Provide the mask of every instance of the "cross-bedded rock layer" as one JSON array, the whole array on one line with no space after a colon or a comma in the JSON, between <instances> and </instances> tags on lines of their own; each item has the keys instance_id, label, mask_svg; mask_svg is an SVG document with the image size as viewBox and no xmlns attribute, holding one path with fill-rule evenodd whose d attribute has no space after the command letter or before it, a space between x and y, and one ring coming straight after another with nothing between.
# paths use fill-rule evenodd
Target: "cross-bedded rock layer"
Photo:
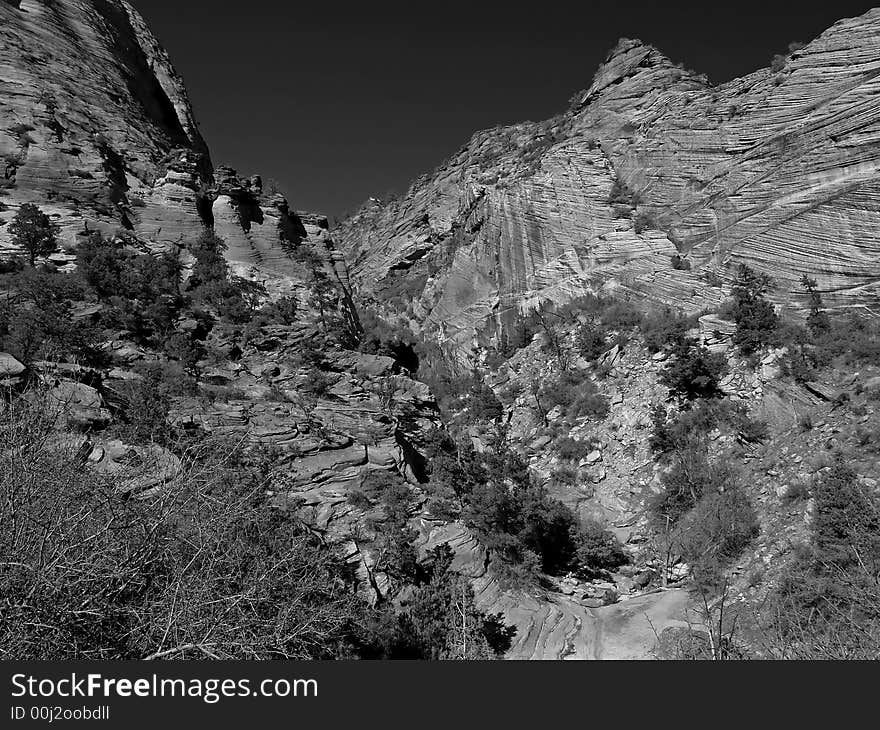
<instances>
[{"instance_id":1,"label":"cross-bedded rock layer","mask_svg":"<svg viewBox=\"0 0 880 730\"><path fill-rule=\"evenodd\" d=\"M777 279L776 300L800 308L799 280L803 273L816 278L827 303L837 307L868 308L877 313L880 282L880 11L874 10L861 17L837 23L817 39L767 68L717 87L674 64L655 49L636 41L622 39L586 89L565 113L553 119L480 132L450 160L415 183L401 200L385 203L374 200L345 224L339 237L360 296L411 311L413 318L465 351L473 345L475 334L491 335L498 323L541 300L559 301L589 291L614 291L650 302L669 303L693 311L717 302L718 292L701 278L710 272L726 283L739 262L768 272ZM676 254L686 263L672 266Z\"/></svg>"}]
</instances>

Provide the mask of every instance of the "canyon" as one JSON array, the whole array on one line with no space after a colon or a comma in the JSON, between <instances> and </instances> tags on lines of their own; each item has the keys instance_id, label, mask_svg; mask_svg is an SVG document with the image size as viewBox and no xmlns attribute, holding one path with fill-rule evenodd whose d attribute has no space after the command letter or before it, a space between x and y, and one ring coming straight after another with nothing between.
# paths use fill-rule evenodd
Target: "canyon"
<instances>
[{"instance_id":1,"label":"canyon","mask_svg":"<svg viewBox=\"0 0 880 730\"><path fill-rule=\"evenodd\" d=\"M860 389L852 397L867 412L841 411L833 393L849 391L874 373L834 372L805 388L781 379L777 365L784 353L778 347L757 364L738 357L730 342L730 323L716 316L741 263L774 276L770 298L779 313L801 320L809 309L800 279L813 277L829 311L876 316L880 307L880 10L839 22L811 42L748 76L716 86L637 40L620 40L587 88L573 96L568 108L550 120L477 132L462 149L395 200L372 200L333 230L322 214L300 211L263 180L213 163L179 74L139 13L125 0L0 0L0 258L20 255L8 227L23 204L37 204L59 228L59 247L44 259L59 272L74 271L77 249L95 233L152 254L172 253L191 269L190 244L210 229L223 241L231 273L263 287L265 301L294 297L300 319L246 338L234 328L211 335L214 348L227 355L201 369L200 384L223 389L225 398L176 397L168 420L174 427L232 436L276 454L270 492L291 501L320 537L356 566L362 596L373 605L389 599L390 577L376 567L376 529L350 498L372 472L402 476L418 496L411 520L419 556L444 543L454 550L453 570L471 580L480 610L500 614L517 630L508 659L628 659L653 657L661 633L698 624L685 566L662 578L644 505L660 484L649 441L652 409L668 395L659 378L667 357L636 344L606 349L603 378L590 376L611 405L606 415L565 427L559 412L539 418L531 404L528 383L555 378L559 369L540 333L498 364L487 363L525 315L591 295L612 296L645 311L665 307L700 318L694 333L701 343L729 356L731 370L722 390L769 424L773 441L744 446L750 497L758 504L762 535L733 568L734 599L757 600L767 586L754 575L781 567L811 521L811 504L790 505L778 485L809 479L824 467L812 457L830 440L855 443L878 416ZM427 505L426 446L431 432L448 426L418 366L339 342L318 353L328 387L315 398L297 356L332 317L348 332L358 332L367 311L429 343L467 372L477 368L503 408L503 421L534 476L580 517L600 520L620 539L632 561L603 581L558 577L530 590L505 584L471 524L434 515ZM71 433L88 430L88 458L97 468L113 470L127 445L100 437L136 364L163 357L124 338L108 344L113 367L95 370L60 361L29 367L72 410ZM563 461L545 427L558 422L569 437L595 445L577 464L578 484L559 486L552 477ZM163 450L144 452L162 467L131 489L145 493L176 479L174 456ZM0 355L3 382L20 385L28 373L12 356ZM871 482L877 461L867 455L857 466L860 481ZM718 435L713 450L737 446L736 433ZM466 432L478 452L488 447L479 427ZM805 415L819 424L808 436L798 432Z\"/></svg>"}]
</instances>

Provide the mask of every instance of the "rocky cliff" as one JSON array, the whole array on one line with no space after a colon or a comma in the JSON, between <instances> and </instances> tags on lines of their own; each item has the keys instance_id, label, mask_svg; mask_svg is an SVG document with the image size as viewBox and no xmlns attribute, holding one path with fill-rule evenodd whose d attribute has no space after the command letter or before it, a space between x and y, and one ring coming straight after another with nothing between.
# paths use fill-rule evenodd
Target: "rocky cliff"
<instances>
[{"instance_id":1,"label":"rocky cliff","mask_svg":"<svg viewBox=\"0 0 880 730\"><path fill-rule=\"evenodd\" d=\"M363 592L371 601L394 600L394 578L382 568L383 507L361 491L377 473L407 482L417 554L446 543L454 549L453 569L471 579L480 609L500 613L517 630L510 658L645 658L666 629L689 628L688 566L677 560L671 572L655 557L645 503L661 489L660 471L649 444L653 408L669 396L659 377L669 354L609 342L595 364L576 357L573 367L609 401L606 415L566 420L558 407L540 415L530 385L555 382L560 370L541 334L478 373L496 396L510 443L539 484L581 518L599 519L623 544L631 563L593 580L561 575L514 589L501 579L481 538L464 515L446 519L432 512L424 453L441 418L431 390L396 358L355 349L359 325L355 299L408 320L423 338L439 340L464 356L495 342L502 327L546 300L558 305L587 292L613 293L647 304L665 303L692 312L717 307L739 262L773 273L778 303L797 309L804 303L793 291L804 272L816 278L827 305L876 311L880 278L878 186L880 11L837 24L816 41L750 76L716 87L637 41L622 41L566 112L551 120L484 131L398 201L373 201L334 233L321 215L295 212L282 196L224 166L214 168L178 75L139 15L124 0L0 1L0 256L17 254L5 227L23 203L36 203L61 227L62 249L48 256L47 276L72 272L76 247L100 230L116 250L180 253L185 265L193 242L209 230L224 241L232 280L261 284L247 322L187 304L176 310L173 333L200 343L204 357L190 364L191 387L173 390L164 424L178 431L226 436L271 455L271 498L305 517L310 529L356 564ZM848 444L859 449L876 429L877 408L861 386L867 375L836 372L805 387L780 382L780 347L757 362L737 359L730 341L732 322L704 315L695 336L731 361L720 391L769 421L768 443L737 444L735 433L712 433L713 454L734 453L746 475L750 499L760 507L762 537L732 570L737 599L761 596L755 573L781 566L810 519L810 503L787 498L789 489L827 468L815 454ZM66 413L62 426L93 467L111 472L138 457L130 492L148 497L179 478L179 459L164 446L122 443L112 430L130 405L127 394L152 370L180 361L160 338L141 337L101 314L117 304L92 292L71 304L71 326L99 330L104 365L83 366L70 357L20 362L10 353L0 352L0 384L14 392L38 381ZM295 316L261 323L256 315L290 297ZM586 450L574 460L562 455L562 435ZM858 464L860 480L872 480L876 458ZM464 435L483 449L479 430ZM851 390L850 407L837 397ZM817 421L805 436L804 418Z\"/></svg>"},{"instance_id":2,"label":"rocky cliff","mask_svg":"<svg viewBox=\"0 0 880 730\"><path fill-rule=\"evenodd\" d=\"M2 163L0 200L5 208L4 224L19 202L37 202L62 225L66 241L85 226L135 229L159 244L179 243L199 225L198 194L211 180L211 165L206 146L200 135L182 83L167 56L130 4L113 0L90 2L24 2L0 4L0 156ZM0 227L0 246L9 244Z\"/></svg>"},{"instance_id":3,"label":"rocky cliff","mask_svg":"<svg viewBox=\"0 0 880 730\"><path fill-rule=\"evenodd\" d=\"M98 232L115 247L132 253L178 253L186 271L191 262L190 247L209 231L223 241L231 275L260 285L258 307L285 297L295 300L296 323L248 332L217 320L210 333L182 310L174 328L205 344L212 354L200 363L198 388L189 395L172 397L169 421L175 428L233 437L235 441L271 449L277 458L272 491L295 502L329 544L344 544L347 557L360 566L365 591L375 598L383 577L374 575L366 540L352 541L353 526L363 515L346 504L346 497L372 470L390 471L415 484L421 479L420 432L437 424L435 404L426 386L411 379L393 360L349 349L358 327L344 260L334 247L325 216L292 211L284 195L264 190L260 176L243 178L227 166L214 168L182 82L166 54L134 8L123 0L25 0L17 2L0 1L0 259L19 255L6 228L24 202L38 205L59 228L59 248L39 261L58 276L74 271L77 247ZM17 389L36 379L66 412L65 427L90 433L85 452L97 467L115 469L115 459L131 447L102 433L120 419L127 387L144 381L139 369L169 362L159 343L146 343L129 331L104 331L101 345L111 361L107 367L86 367L64 360L21 363L4 352L0 369L4 386ZM72 325L86 327L101 321L102 302L80 301ZM175 478L173 454L157 449L162 466L144 488L155 489ZM305 365L300 355L309 348L315 362Z\"/></svg>"},{"instance_id":4,"label":"rocky cliff","mask_svg":"<svg viewBox=\"0 0 880 730\"><path fill-rule=\"evenodd\" d=\"M388 301L463 351L490 340L500 323L543 300L561 301L588 291L617 292L640 300L669 303L692 311L716 304L720 290L707 286L704 277L726 283L740 262L776 276L775 300L798 309L797 282L804 273L816 278L828 305L877 310L880 277L878 188L880 49L880 11L873 10L860 18L840 21L811 43L775 60L772 67L718 86L672 62L655 49L633 40L622 40L610 54L589 88L575 96L569 109L551 120L479 132L451 159L417 181L399 201L372 201L344 225L339 235L361 298Z\"/></svg>"},{"instance_id":5,"label":"rocky cliff","mask_svg":"<svg viewBox=\"0 0 880 730\"><path fill-rule=\"evenodd\" d=\"M206 143L202 140L184 85L167 55L135 9L123 0L26 0L0 3L0 251L11 252L11 242L4 229L22 202L38 204L60 226L63 249L75 247L78 233L96 230L109 234L125 229L155 250L168 250L195 239L206 226L214 226L227 241L229 259L282 272L289 270L284 250L313 234L322 239L320 218L303 221L279 194L264 195L259 177L243 181L229 167L214 171ZM62 249L54 257L61 264L69 259Z\"/></svg>"}]
</instances>

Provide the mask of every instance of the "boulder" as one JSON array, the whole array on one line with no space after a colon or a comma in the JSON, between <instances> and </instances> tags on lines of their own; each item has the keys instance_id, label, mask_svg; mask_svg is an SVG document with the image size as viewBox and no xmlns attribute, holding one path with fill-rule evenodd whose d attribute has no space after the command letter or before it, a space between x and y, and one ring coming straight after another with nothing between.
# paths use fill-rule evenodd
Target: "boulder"
<instances>
[{"instance_id":1,"label":"boulder","mask_svg":"<svg viewBox=\"0 0 880 730\"><path fill-rule=\"evenodd\" d=\"M0 378L4 379L11 378L16 378L26 371L26 367L11 355L7 353L0 353Z\"/></svg>"},{"instance_id":2,"label":"boulder","mask_svg":"<svg viewBox=\"0 0 880 730\"><path fill-rule=\"evenodd\" d=\"M805 389L822 400L829 402L836 402L841 398L843 391L826 384L822 384L814 381L804 383Z\"/></svg>"},{"instance_id":3,"label":"boulder","mask_svg":"<svg viewBox=\"0 0 880 730\"><path fill-rule=\"evenodd\" d=\"M67 421L68 426L88 430L105 427L110 423L111 417L110 413L104 406L100 393L93 387L72 380L60 380L49 390L49 397L59 406Z\"/></svg>"},{"instance_id":4,"label":"boulder","mask_svg":"<svg viewBox=\"0 0 880 730\"><path fill-rule=\"evenodd\" d=\"M643 570L633 577L633 585L639 589L645 589L653 580L656 574L650 570Z\"/></svg>"}]
</instances>

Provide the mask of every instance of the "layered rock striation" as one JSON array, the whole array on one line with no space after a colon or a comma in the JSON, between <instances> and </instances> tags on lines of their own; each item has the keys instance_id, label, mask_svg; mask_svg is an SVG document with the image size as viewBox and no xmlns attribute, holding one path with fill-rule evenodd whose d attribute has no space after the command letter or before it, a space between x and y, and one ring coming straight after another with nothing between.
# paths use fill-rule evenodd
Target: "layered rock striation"
<instances>
[{"instance_id":1,"label":"layered rock striation","mask_svg":"<svg viewBox=\"0 0 880 730\"><path fill-rule=\"evenodd\" d=\"M23 203L37 204L59 228L59 248L44 258L64 271L72 270L77 246L97 231L133 253L179 252L187 277L190 245L208 231L222 239L231 275L258 284L255 308L283 298L295 300L295 324L251 328L218 323L208 336L184 311L174 329L210 343L212 355L200 363L195 390L173 398L168 423L179 431L195 430L273 453L271 490L282 505L300 512L327 543L340 547L359 570L365 593L375 601L387 592L388 580L375 566L375 535L359 529L366 516L346 499L374 471L387 471L414 485L424 480L423 436L440 425L432 393L392 359L351 350L359 328L344 258L335 248L325 216L294 211L284 196L265 187L259 176L243 177L229 167L213 166L180 77L138 13L125 0L24 0L20 3L0 2L0 260L19 254L6 228ZM168 356L123 331L102 344L110 365L93 369L66 362L21 363L8 353L0 353L0 382L17 391L33 380L41 382L66 438L74 439L85 460L100 470L119 470L126 454L141 449L107 437L105 430L119 421L132 387L144 380L144 366L167 366ZM130 479L131 492L146 497L176 477L165 451L141 455L152 466L154 480ZM79 301L75 323L87 324L103 305ZM315 362L302 362L306 350Z\"/></svg>"},{"instance_id":2,"label":"layered rock striation","mask_svg":"<svg viewBox=\"0 0 880 730\"><path fill-rule=\"evenodd\" d=\"M562 301L585 292L616 293L649 303L665 303L693 312L718 303L719 292L703 278L727 283L740 262L774 275L776 302L798 309L805 303L798 283L803 273L815 278L828 305L877 313L880 288L880 213L878 206L880 11L873 10L861 17L840 21L807 46L775 60L773 66L717 87L638 41L622 40L612 51L589 88L574 97L571 108L554 119L481 132L447 162L415 182L402 199L389 202L373 200L344 224L339 236L359 295L405 311L462 352L492 337L503 322L543 300Z\"/></svg>"},{"instance_id":3,"label":"layered rock striation","mask_svg":"<svg viewBox=\"0 0 880 730\"><path fill-rule=\"evenodd\" d=\"M180 77L138 13L126 2L111 0L66 2L25 0L16 4L0 3L0 201L4 209L1 222L5 224L21 202L37 203L63 227L63 238L72 243L74 234L88 225L109 228L124 227L162 244L180 242L201 224L197 195L211 179L211 162ZM10 243L0 225L0 247Z\"/></svg>"},{"instance_id":4,"label":"layered rock striation","mask_svg":"<svg viewBox=\"0 0 880 730\"><path fill-rule=\"evenodd\" d=\"M124 230L155 251L179 249L211 227L227 242L229 260L281 275L291 274L290 251L307 238L318 244L324 258L346 278L340 255L333 253L325 219L295 213L282 195L264 192L260 177L243 179L227 167L213 168L207 145L200 134L183 82L167 55L136 10L124 0L24 0L20 3L0 3L0 254L16 253L6 227L22 203L35 203L59 225L61 249L53 256L57 263L66 263L81 234L98 229L109 236Z\"/></svg>"}]
</instances>

